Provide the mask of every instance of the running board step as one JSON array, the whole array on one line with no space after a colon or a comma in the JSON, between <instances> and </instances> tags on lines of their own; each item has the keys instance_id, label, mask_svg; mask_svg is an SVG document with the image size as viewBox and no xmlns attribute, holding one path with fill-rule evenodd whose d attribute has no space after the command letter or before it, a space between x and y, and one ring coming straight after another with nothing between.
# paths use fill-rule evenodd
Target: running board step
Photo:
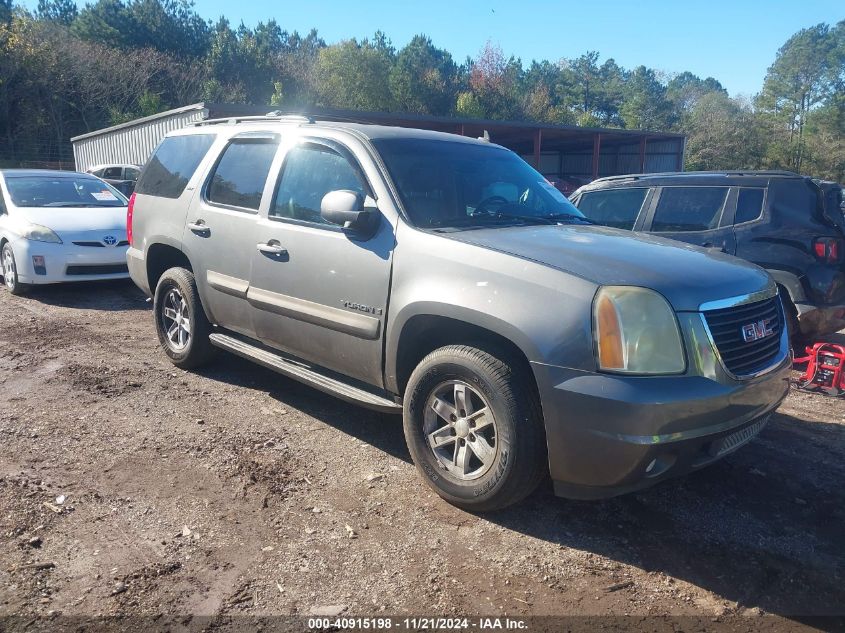
<instances>
[{"instance_id":1,"label":"running board step","mask_svg":"<svg viewBox=\"0 0 845 633\"><path fill-rule=\"evenodd\" d=\"M302 364L296 363L278 354L225 334L216 332L209 335L210 342L215 346L257 363L267 368L349 402L382 412L397 414L402 412L402 406L391 400L341 381Z\"/></svg>"}]
</instances>

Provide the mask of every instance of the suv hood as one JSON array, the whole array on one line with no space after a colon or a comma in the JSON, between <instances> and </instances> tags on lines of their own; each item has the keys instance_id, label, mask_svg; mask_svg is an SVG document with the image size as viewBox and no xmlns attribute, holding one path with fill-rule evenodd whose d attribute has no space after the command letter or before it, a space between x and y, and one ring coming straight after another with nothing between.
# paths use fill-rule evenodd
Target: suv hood
<instances>
[{"instance_id":1,"label":"suv hood","mask_svg":"<svg viewBox=\"0 0 845 633\"><path fill-rule=\"evenodd\" d=\"M537 262L578 276L600 285L631 285L649 288L661 293L677 311L697 311L702 303L748 294L773 286L771 279L763 269L738 258L672 240L605 227L591 226L558 225L554 226L535 226L472 230L450 233L449 238Z\"/></svg>"}]
</instances>

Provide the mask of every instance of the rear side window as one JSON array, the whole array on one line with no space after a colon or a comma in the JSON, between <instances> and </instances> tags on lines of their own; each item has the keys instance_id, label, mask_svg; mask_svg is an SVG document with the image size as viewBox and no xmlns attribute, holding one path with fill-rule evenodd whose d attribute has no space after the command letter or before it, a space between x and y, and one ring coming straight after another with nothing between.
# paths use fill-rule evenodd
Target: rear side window
<instances>
[{"instance_id":1,"label":"rear side window","mask_svg":"<svg viewBox=\"0 0 845 633\"><path fill-rule=\"evenodd\" d=\"M764 189L760 188L740 188L737 199L737 206L734 223L737 224L753 221L759 218L762 214L764 195Z\"/></svg>"},{"instance_id":2,"label":"rear side window","mask_svg":"<svg viewBox=\"0 0 845 633\"><path fill-rule=\"evenodd\" d=\"M661 193L652 224L651 230L655 232L681 232L710 230L718 226L728 189L727 187L664 187Z\"/></svg>"},{"instance_id":3,"label":"rear side window","mask_svg":"<svg viewBox=\"0 0 845 633\"><path fill-rule=\"evenodd\" d=\"M628 230L632 230L648 192L648 188L627 188L623 189L612 189L582 193L577 206L579 210L589 219L598 224Z\"/></svg>"},{"instance_id":4,"label":"rear side window","mask_svg":"<svg viewBox=\"0 0 845 633\"><path fill-rule=\"evenodd\" d=\"M346 158L329 148L318 145L305 145L292 148L286 157L281 178L273 206L269 213L269 217L287 218L315 223L328 224L320 215L321 199L328 193L335 190L349 190L365 195L366 190L355 169Z\"/></svg>"},{"instance_id":5,"label":"rear side window","mask_svg":"<svg viewBox=\"0 0 845 633\"><path fill-rule=\"evenodd\" d=\"M273 142L234 141L225 149L214 170L210 179L206 196L209 202L253 210L258 210L266 181L278 144Z\"/></svg>"},{"instance_id":6,"label":"rear side window","mask_svg":"<svg viewBox=\"0 0 845 633\"><path fill-rule=\"evenodd\" d=\"M168 137L164 139L142 173L136 187L136 193L168 198L178 198L184 190L189 180L213 143L216 136L209 134L207 135L189 135Z\"/></svg>"},{"instance_id":7,"label":"rear side window","mask_svg":"<svg viewBox=\"0 0 845 633\"><path fill-rule=\"evenodd\" d=\"M127 180L137 180L140 173L138 169L132 168L126 168L124 174L124 178Z\"/></svg>"}]
</instances>

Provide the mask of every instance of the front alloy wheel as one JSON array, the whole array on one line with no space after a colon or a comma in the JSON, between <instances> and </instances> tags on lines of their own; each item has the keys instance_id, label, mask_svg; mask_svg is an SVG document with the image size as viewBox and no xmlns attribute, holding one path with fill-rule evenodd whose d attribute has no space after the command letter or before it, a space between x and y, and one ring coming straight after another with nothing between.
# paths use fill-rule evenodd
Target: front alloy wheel
<instances>
[{"instance_id":1,"label":"front alloy wheel","mask_svg":"<svg viewBox=\"0 0 845 633\"><path fill-rule=\"evenodd\" d=\"M497 450L496 422L493 413L482 395L465 382L452 380L436 387L429 398L424 414L424 430L429 447L440 465L458 479L464 481L476 479L487 473L494 463Z\"/></svg>"},{"instance_id":2,"label":"front alloy wheel","mask_svg":"<svg viewBox=\"0 0 845 633\"><path fill-rule=\"evenodd\" d=\"M494 348L482 349L466 345L450 345L435 350L422 359L409 378L404 394L404 429L407 444L415 465L426 482L442 497L453 504L471 511L491 511L516 503L535 489L547 471L543 421L535 386L527 362L506 350Z\"/></svg>"}]
</instances>

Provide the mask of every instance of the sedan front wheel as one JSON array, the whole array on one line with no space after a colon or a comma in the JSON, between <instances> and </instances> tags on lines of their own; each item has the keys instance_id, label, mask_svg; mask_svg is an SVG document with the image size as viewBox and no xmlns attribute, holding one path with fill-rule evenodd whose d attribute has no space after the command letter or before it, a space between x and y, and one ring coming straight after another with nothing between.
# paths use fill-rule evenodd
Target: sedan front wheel
<instances>
[{"instance_id":1,"label":"sedan front wheel","mask_svg":"<svg viewBox=\"0 0 845 633\"><path fill-rule=\"evenodd\" d=\"M28 289L28 285L20 283L18 276L16 261L11 244L7 242L3 245L1 257L2 259L2 272L4 280L4 284L9 292L14 295L21 295Z\"/></svg>"}]
</instances>

